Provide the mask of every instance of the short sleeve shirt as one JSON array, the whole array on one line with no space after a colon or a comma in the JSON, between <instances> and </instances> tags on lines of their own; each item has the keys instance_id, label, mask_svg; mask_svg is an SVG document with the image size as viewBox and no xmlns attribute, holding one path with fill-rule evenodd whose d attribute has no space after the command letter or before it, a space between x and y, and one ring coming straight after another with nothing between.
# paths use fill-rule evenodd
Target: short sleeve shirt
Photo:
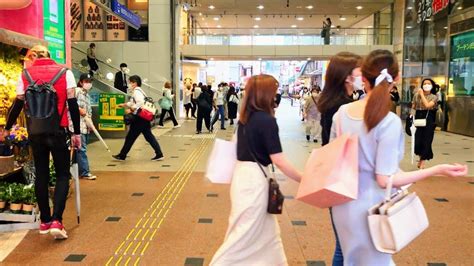
<instances>
[{"instance_id":1,"label":"short sleeve shirt","mask_svg":"<svg viewBox=\"0 0 474 266\"><path fill-rule=\"evenodd\" d=\"M267 166L272 163L270 155L280 153L282 152L281 143L279 137L279 129L275 118L269 114L261 111L252 114L249 119L246 125L239 124L238 130L237 151L237 159L240 161L248 161L255 162L255 160L251 153L252 151L259 163L265 166Z\"/></svg>"},{"instance_id":2,"label":"short sleeve shirt","mask_svg":"<svg viewBox=\"0 0 474 266\"><path fill-rule=\"evenodd\" d=\"M417 110L426 110L428 109L424 106L420 95L418 94L419 93L415 94L413 101L414 101L416 111ZM437 96L433 94L428 94L430 95L425 95L425 99L426 98L428 102L434 102L435 104L436 105L432 108L430 109L435 109L437 104L438 98Z\"/></svg>"}]
</instances>

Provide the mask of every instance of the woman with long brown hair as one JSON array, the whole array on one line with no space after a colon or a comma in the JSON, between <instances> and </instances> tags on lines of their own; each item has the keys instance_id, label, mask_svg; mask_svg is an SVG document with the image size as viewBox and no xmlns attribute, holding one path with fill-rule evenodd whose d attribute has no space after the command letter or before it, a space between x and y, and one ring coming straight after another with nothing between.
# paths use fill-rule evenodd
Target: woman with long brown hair
<instances>
[{"instance_id":1,"label":"woman with long brown hair","mask_svg":"<svg viewBox=\"0 0 474 266\"><path fill-rule=\"evenodd\" d=\"M371 239L367 221L368 209L383 201L386 185L391 177L394 187L400 187L434 175L453 177L467 175L467 167L459 164L448 164L438 165L427 169L410 172L400 172L399 164L404 154L404 136L400 118L390 111L391 105L390 93L399 72L397 60L392 53L386 50L375 50L368 55L362 66L362 73L367 96L362 100L341 106L335 117L342 134L349 134L358 136L359 147L359 164L358 199L333 207L332 211L334 223L337 231L344 257L344 265L393 265L391 254L378 252L374 246ZM336 138L336 125L334 124L331 131L331 138Z\"/></svg>"},{"instance_id":2,"label":"woman with long brown hair","mask_svg":"<svg viewBox=\"0 0 474 266\"><path fill-rule=\"evenodd\" d=\"M325 78L326 80L322 93L320 95L317 106L321 114L321 137L323 146L329 143L331 128L334 114L338 111L339 107L353 101L352 96L354 91L362 89L362 78L360 68L362 58L358 55L348 52L341 52L332 57L329 63ZM333 266L338 266L343 265L343 255L340 247L337 233L333 225L335 236L335 249L333 257ZM332 222L332 210L330 207L330 216Z\"/></svg>"},{"instance_id":3,"label":"woman with long brown hair","mask_svg":"<svg viewBox=\"0 0 474 266\"><path fill-rule=\"evenodd\" d=\"M229 223L224 243L220 247L209 264L217 265L288 265L280 236L280 231L276 217L267 211L269 184L263 172L270 177L268 166L273 163L287 176L298 182L301 180L302 174L289 163L283 154L278 132L278 127L274 115L275 97L278 87L278 83L275 78L269 75L258 75L250 78L245 88L245 95L238 125L237 140L237 164L234 171L231 187L231 199L232 207L229 219Z\"/></svg>"}]
</instances>

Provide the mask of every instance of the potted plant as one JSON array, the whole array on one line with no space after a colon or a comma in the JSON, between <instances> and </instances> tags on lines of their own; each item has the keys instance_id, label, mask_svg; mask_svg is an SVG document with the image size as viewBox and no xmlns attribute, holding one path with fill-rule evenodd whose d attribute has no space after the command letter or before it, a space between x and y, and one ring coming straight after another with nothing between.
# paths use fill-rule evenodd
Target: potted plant
<instances>
[{"instance_id":1,"label":"potted plant","mask_svg":"<svg viewBox=\"0 0 474 266\"><path fill-rule=\"evenodd\" d=\"M2 212L4 210L8 199L6 191L6 187L7 187L5 183L0 183L0 212Z\"/></svg>"},{"instance_id":2,"label":"potted plant","mask_svg":"<svg viewBox=\"0 0 474 266\"><path fill-rule=\"evenodd\" d=\"M24 185L13 183L9 185L7 190L8 198L10 205L10 210L14 213L20 213L22 208L23 190L23 186Z\"/></svg>"},{"instance_id":3,"label":"potted plant","mask_svg":"<svg viewBox=\"0 0 474 266\"><path fill-rule=\"evenodd\" d=\"M23 212L27 214L31 214L36 203L36 199L35 192L33 185L32 184L30 185L24 186L23 191L23 201L22 199L23 204L22 208Z\"/></svg>"}]
</instances>

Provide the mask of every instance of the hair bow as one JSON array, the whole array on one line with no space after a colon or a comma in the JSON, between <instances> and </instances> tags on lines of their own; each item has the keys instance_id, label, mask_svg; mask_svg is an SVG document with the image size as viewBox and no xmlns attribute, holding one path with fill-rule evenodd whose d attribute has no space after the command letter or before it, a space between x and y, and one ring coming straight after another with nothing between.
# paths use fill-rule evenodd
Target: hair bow
<instances>
[{"instance_id":1,"label":"hair bow","mask_svg":"<svg viewBox=\"0 0 474 266\"><path fill-rule=\"evenodd\" d=\"M381 71L379 76L377 77L375 82L375 86L379 85L382 81L386 79L388 83L392 83L393 81L393 77L389 74L387 69L386 68Z\"/></svg>"}]
</instances>

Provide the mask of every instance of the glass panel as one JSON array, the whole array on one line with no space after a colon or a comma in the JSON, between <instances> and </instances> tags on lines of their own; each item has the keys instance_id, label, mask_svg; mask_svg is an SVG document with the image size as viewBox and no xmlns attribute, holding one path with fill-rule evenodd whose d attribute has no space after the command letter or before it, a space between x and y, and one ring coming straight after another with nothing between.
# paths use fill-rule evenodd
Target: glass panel
<instances>
[{"instance_id":1,"label":"glass panel","mask_svg":"<svg viewBox=\"0 0 474 266\"><path fill-rule=\"evenodd\" d=\"M474 77L474 31L458 35L451 38L451 53L450 62L449 85L449 95L462 96L474 96L474 83L473 85Z\"/></svg>"}]
</instances>

